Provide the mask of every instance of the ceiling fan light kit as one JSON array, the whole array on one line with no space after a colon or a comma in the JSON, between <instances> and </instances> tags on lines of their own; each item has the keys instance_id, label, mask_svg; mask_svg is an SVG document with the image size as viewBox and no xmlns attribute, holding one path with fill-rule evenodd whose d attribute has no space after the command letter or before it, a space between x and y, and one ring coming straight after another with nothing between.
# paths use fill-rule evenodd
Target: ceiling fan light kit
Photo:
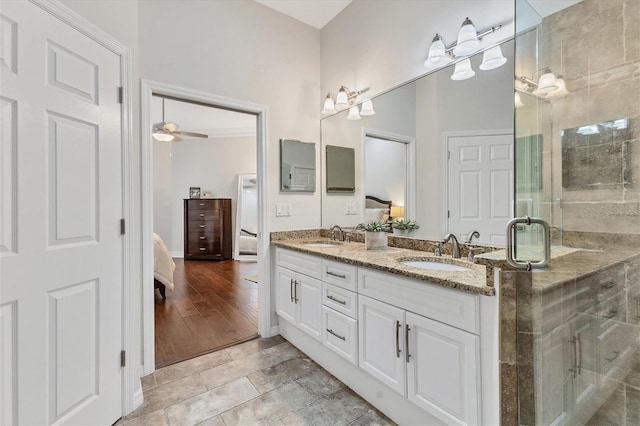
<instances>
[{"instance_id":1,"label":"ceiling fan light kit","mask_svg":"<svg viewBox=\"0 0 640 426\"><path fill-rule=\"evenodd\" d=\"M183 140L179 136L179 135L202 138L208 138L208 134L186 131L180 131L177 124L172 122L165 122L165 98L162 96L162 122L154 124L152 127L152 135L155 140L164 142L177 141Z\"/></svg>"}]
</instances>

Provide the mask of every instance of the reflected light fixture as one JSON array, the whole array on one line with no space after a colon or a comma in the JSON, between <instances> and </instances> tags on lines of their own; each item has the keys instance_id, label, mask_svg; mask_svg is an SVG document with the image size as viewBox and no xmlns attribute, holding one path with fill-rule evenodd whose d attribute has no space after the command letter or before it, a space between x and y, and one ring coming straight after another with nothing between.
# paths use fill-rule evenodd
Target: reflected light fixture
<instances>
[{"instance_id":1,"label":"reflected light fixture","mask_svg":"<svg viewBox=\"0 0 640 426\"><path fill-rule=\"evenodd\" d=\"M483 56L483 60L479 68L482 70L491 70L499 67L503 65L507 62L507 59L503 56L501 47L498 45L488 49L484 51Z\"/></svg>"},{"instance_id":2,"label":"reflected light fixture","mask_svg":"<svg viewBox=\"0 0 640 426\"><path fill-rule=\"evenodd\" d=\"M451 79L459 81L468 79L474 76L475 74L471 67L471 63L469 58L466 58L456 63L455 66L453 75L451 75Z\"/></svg>"},{"instance_id":3,"label":"reflected light fixture","mask_svg":"<svg viewBox=\"0 0 640 426\"><path fill-rule=\"evenodd\" d=\"M352 91L345 86L341 86L334 101L329 92L324 101L322 112L322 114L334 114L339 111L349 108L349 113L346 119L353 120L359 120L363 116L370 116L375 114L372 100L368 99L363 101L359 110L356 104L357 96L369 90L369 88L356 91Z\"/></svg>"},{"instance_id":4,"label":"reflected light fixture","mask_svg":"<svg viewBox=\"0 0 640 426\"><path fill-rule=\"evenodd\" d=\"M528 93L532 94L542 99L560 98L566 96L570 93L567 89L565 82L561 75L556 76L548 66L535 72L531 79L524 76L520 76L519 80L523 85L523 89ZM535 79L537 74L541 74L537 83Z\"/></svg>"},{"instance_id":5,"label":"reflected light fixture","mask_svg":"<svg viewBox=\"0 0 640 426\"><path fill-rule=\"evenodd\" d=\"M524 106L524 104L521 99L520 96L520 95L517 91L515 92L514 93L514 104L515 108L519 108Z\"/></svg>"}]
</instances>

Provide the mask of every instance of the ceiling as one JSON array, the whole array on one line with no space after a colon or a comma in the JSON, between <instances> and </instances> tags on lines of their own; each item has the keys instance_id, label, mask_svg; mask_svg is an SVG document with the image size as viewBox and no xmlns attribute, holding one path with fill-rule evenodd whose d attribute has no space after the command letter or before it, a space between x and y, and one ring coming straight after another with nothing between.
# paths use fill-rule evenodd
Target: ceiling
<instances>
[{"instance_id":1,"label":"ceiling","mask_svg":"<svg viewBox=\"0 0 640 426\"><path fill-rule=\"evenodd\" d=\"M536 10L541 17L545 17L557 12L570 6L577 3L581 2L583 0L528 0L529 4Z\"/></svg>"},{"instance_id":2,"label":"ceiling","mask_svg":"<svg viewBox=\"0 0 640 426\"><path fill-rule=\"evenodd\" d=\"M317 29L321 29L347 6L351 3L352 0L254 0L256 2L280 12Z\"/></svg>"},{"instance_id":3,"label":"ceiling","mask_svg":"<svg viewBox=\"0 0 640 426\"><path fill-rule=\"evenodd\" d=\"M184 101L179 101L171 99L165 99L165 108L164 121L174 123L179 126L178 130L190 131L207 134L210 138L217 137L231 137L254 136L256 132L256 119L255 115L226 110L210 106L196 104ZM150 110L152 124L162 122L162 97L152 96ZM185 136L180 136L183 140L190 139Z\"/></svg>"}]
</instances>

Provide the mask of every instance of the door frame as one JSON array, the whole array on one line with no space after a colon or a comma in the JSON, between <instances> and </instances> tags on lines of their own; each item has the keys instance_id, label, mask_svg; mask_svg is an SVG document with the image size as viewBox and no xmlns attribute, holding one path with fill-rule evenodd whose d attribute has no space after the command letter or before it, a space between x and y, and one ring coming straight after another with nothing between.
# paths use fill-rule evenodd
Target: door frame
<instances>
[{"instance_id":1,"label":"door frame","mask_svg":"<svg viewBox=\"0 0 640 426\"><path fill-rule=\"evenodd\" d=\"M141 180L142 202L141 218L142 268L142 313L143 351L141 375L145 376L155 371L155 343L153 265L153 166L152 157L153 153L151 129L150 102L153 94L172 97L206 104L216 107L256 115L257 119L256 128L258 196L258 256L258 282L269 283L269 271L267 258L269 251L269 242L267 228L267 200L268 192L267 155L269 146L267 128L267 106L225 97L210 93L149 80L141 79L140 93L141 115L140 119L141 145ZM269 285L259 285L258 290L258 334L264 337L271 336L270 314L271 308Z\"/></svg>"},{"instance_id":2,"label":"door frame","mask_svg":"<svg viewBox=\"0 0 640 426\"><path fill-rule=\"evenodd\" d=\"M126 223L131 223L132 194L131 187L132 116L133 111L131 56L130 49L102 30L57 0L29 0L35 5L67 25L101 45L118 56L120 60L120 76L123 95L120 119L121 123L122 173L122 217ZM122 237L122 321L121 342L122 348L126 353L135 354L135 348L140 347L135 327L135 318L138 296L138 287L130 285L134 281L132 275L131 255L134 251L132 244L133 240L130 233L125 233ZM142 396L140 380L136 364L129 362L122 369L121 411L123 416L128 414L142 403Z\"/></svg>"},{"instance_id":3,"label":"door frame","mask_svg":"<svg viewBox=\"0 0 640 426\"><path fill-rule=\"evenodd\" d=\"M449 140L452 138L461 137L488 136L496 135L495 136L513 135L514 133L513 129L497 129L493 130L481 130L459 131L452 131L442 132L442 137L443 145L445 148L442 153L442 161L444 165L441 176L441 182L445 183L441 186L439 203L442 207L441 215L441 219L445 229L445 233L453 232L449 228L449 217L448 212L450 208L449 205L450 194L449 181L449 158L450 144ZM515 144L515 138L513 142Z\"/></svg>"},{"instance_id":4,"label":"door frame","mask_svg":"<svg viewBox=\"0 0 640 426\"><path fill-rule=\"evenodd\" d=\"M365 174L364 154L365 146L365 139L368 137L406 144L406 163L405 186L405 218L415 218L416 216L416 140L414 137L363 127L361 141L361 167L363 179Z\"/></svg>"}]
</instances>

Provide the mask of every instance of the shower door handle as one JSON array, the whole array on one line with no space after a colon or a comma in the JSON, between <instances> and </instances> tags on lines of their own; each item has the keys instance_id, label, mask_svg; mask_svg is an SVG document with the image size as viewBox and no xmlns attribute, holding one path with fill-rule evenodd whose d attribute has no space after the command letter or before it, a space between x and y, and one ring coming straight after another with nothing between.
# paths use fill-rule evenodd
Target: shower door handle
<instances>
[{"instance_id":1,"label":"shower door handle","mask_svg":"<svg viewBox=\"0 0 640 426\"><path fill-rule=\"evenodd\" d=\"M551 243L550 236L550 228L548 223L542 219L525 216L524 217L514 218L507 223L506 236L506 254L507 262L513 267L519 269L525 269L529 271L532 269L540 269L545 267L548 265L550 258L550 247ZM541 261L535 262L527 261L521 262L516 260L514 256L515 244L515 229L518 224L530 225L533 224L538 224L542 226L544 231L544 257Z\"/></svg>"}]
</instances>

